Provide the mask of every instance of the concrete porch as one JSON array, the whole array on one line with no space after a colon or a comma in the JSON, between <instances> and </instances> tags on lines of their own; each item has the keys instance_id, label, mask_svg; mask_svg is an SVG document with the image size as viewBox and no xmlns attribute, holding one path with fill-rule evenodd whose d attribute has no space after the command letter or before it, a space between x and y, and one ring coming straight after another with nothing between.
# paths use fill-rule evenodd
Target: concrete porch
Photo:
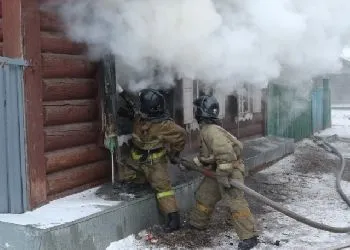
<instances>
[{"instance_id":1,"label":"concrete porch","mask_svg":"<svg viewBox=\"0 0 350 250\"><path fill-rule=\"evenodd\" d=\"M121 201L113 192L110 185L106 185L93 190L95 197L91 205L94 209L90 209L89 213L83 213L84 199L80 199L82 204L76 204L67 209L53 211L51 215L45 212L45 208L39 208L37 213L33 212L20 215L0 215L0 249L37 250L62 250L60 249L103 250L111 243L150 226L162 222L156 207L156 201L152 193L146 193L141 197L132 197L128 200ZM263 166L294 152L294 142L290 139L271 137L264 137L244 141L245 148L244 155L247 172L257 172ZM186 176L176 168L170 167L171 174L180 208L187 211L194 203L193 194L201 178L196 174L192 173ZM62 220L47 218L46 222L51 221L45 224L44 216L62 217ZM67 218L72 209L81 216L74 216ZM64 206L64 202L60 201L50 203L53 208L57 204Z\"/></svg>"}]
</instances>

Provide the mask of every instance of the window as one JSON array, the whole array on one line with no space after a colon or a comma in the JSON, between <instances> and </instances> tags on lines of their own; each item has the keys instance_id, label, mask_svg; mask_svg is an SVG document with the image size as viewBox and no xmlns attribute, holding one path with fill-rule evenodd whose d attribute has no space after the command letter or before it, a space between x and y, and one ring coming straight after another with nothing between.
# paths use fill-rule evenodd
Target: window
<instances>
[{"instance_id":1,"label":"window","mask_svg":"<svg viewBox=\"0 0 350 250\"><path fill-rule=\"evenodd\" d=\"M226 94L222 91L216 90L214 95L218 101L219 105L219 113L218 117L219 119L223 119L225 117L226 105L226 98L227 98Z\"/></svg>"},{"instance_id":2,"label":"window","mask_svg":"<svg viewBox=\"0 0 350 250\"><path fill-rule=\"evenodd\" d=\"M250 103L251 92L248 84L243 84L241 88L239 88L238 100L239 106L239 115L241 116L247 113L251 113L252 112L251 101Z\"/></svg>"},{"instance_id":3,"label":"window","mask_svg":"<svg viewBox=\"0 0 350 250\"><path fill-rule=\"evenodd\" d=\"M194 81L190 79L184 79L182 80L183 96L183 123L186 124L191 124L194 122L193 105L194 94L197 93L197 89L195 87Z\"/></svg>"},{"instance_id":4,"label":"window","mask_svg":"<svg viewBox=\"0 0 350 250\"><path fill-rule=\"evenodd\" d=\"M261 112L261 108L262 94L261 89L250 84L244 84L239 88L238 95L238 117L239 121L252 120L253 118L253 114L255 113L259 113Z\"/></svg>"},{"instance_id":5,"label":"window","mask_svg":"<svg viewBox=\"0 0 350 250\"><path fill-rule=\"evenodd\" d=\"M225 114L226 106L226 95L222 91L215 90L211 87L205 85L201 82L199 80L183 79L183 108L184 120L184 124L195 124L194 113L193 101L200 96L205 95L214 95L217 99L219 103L220 107L220 111L219 116L220 119L224 118Z\"/></svg>"}]
</instances>

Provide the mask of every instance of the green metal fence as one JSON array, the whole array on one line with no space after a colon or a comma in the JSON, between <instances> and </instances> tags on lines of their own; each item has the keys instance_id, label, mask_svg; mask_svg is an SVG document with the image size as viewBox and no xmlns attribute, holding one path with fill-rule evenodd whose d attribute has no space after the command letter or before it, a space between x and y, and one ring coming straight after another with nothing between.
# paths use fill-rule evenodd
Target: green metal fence
<instances>
[{"instance_id":1,"label":"green metal fence","mask_svg":"<svg viewBox=\"0 0 350 250\"><path fill-rule=\"evenodd\" d=\"M311 100L309 96L305 97L300 97L297 93L296 89L286 86L271 83L268 87L267 97L266 131L267 135L270 135L284 137L293 138L297 141L309 136L312 134L312 113Z\"/></svg>"},{"instance_id":2,"label":"green metal fence","mask_svg":"<svg viewBox=\"0 0 350 250\"><path fill-rule=\"evenodd\" d=\"M310 93L302 95L294 88L273 83L270 83L267 90L266 127L266 134L272 136L278 136L290 138L293 138L298 141L308 137L315 132L331 127L331 106L329 82L328 79L318 79L315 83L314 87Z\"/></svg>"},{"instance_id":3,"label":"green metal fence","mask_svg":"<svg viewBox=\"0 0 350 250\"><path fill-rule=\"evenodd\" d=\"M331 92L329 84L329 79L323 79L323 89L324 93L323 104L323 129L330 128L331 126Z\"/></svg>"}]
</instances>

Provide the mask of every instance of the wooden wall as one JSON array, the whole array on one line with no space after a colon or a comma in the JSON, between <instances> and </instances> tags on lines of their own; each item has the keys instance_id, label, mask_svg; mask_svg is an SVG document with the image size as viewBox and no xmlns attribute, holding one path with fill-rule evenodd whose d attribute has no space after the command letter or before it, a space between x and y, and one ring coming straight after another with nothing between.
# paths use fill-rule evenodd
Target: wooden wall
<instances>
[{"instance_id":1,"label":"wooden wall","mask_svg":"<svg viewBox=\"0 0 350 250\"><path fill-rule=\"evenodd\" d=\"M5 34L3 33L2 12L2 0L0 0L0 55L3 55L3 36L6 35L4 50L9 56L18 57L21 46L27 49L24 54L24 58L34 58L34 66L26 69L26 111L27 131L30 136L27 147L33 145L33 149L28 150L29 179L31 192L31 208L35 208L44 202L76 192L105 182L110 173L109 153L97 145L101 123L98 112L98 102L97 64L89 61L85 55L85 45L73 43L63 35L61 23L53 13L40 12L40 26L37 10L35 15L27 17L31 11L31 7L37 4L36 0L25 1L29 3L21 8L27 12L22 17L19 24L11 25L12 15L7 14L8 20ZM260 132L262 117L258 115L250 124L242 124L240 128L247 127L246 132L242 132L239 137L251 136ZM186 151L190 152L198 147L198 137L196 131L191 134L193 146L186 145ZM232 125L231 117L227 117L223 125L233 132L237 128ZM25 0L17 0L12 6L8 0L6 8L11 11L14 6L18 6ZM16 36L10 34L12 26L22 29ZM14 39L6 39L17 37L16 51L10 46ZM20 37L26 29L20 27L36 30L27 32L23 41ZM179 123L179 110L175 111ZM32 22L25 25L28 19ZM21 16L19 8L17 15ZM45 163L43 157L43 152L45 157Z\"/></svg>"},{"instance_id":2,"label":"wooden wall","mask_svg":"<svg viewBox=\"0 0 350 250\"><path fill-rule=\"evenodd\" d=\"M63 35L61 25L54 13L40 12L42 71L43 105L45 150L48 196L49 199L55 198L69 194L104 182L109 173L109 164L107 152L96 145L98 134L98 129L101 124L98 115L98 109L96 73L97 65L88 61L85 52L85 45L73 43Z\"/></svg>"}]
</instances>

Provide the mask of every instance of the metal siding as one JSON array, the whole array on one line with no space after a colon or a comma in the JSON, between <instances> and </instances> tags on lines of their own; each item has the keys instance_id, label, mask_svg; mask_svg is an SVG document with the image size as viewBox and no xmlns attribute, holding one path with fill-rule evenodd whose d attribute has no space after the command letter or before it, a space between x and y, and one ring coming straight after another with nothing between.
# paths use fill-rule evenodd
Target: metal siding
<instances>
[{"instance_id":1,"label":"metal siding","mask_svg":"<svg viewBox=\"0 0 350 250\"><path fill-rule=\"evenodd\" d=\"M317 132L323 129L323 112L324 114L323 105L323 88L318 87L314 89L312 93L312 115L313 121L312 119L313 125L313 132Z\"/></svg>"},{"instance_id":2,"label":"metal siding","mask_svg":"<svg viewBox=\"0 0 350 250\"><path fill-rule=\"evenodd\" d=\"M0 57L0 157L1 161L0 170L0 213L22 213L26 210L27 206L26 174L25 157L25 141L24 120L23 75L23 67L26 63L21 60L18 60Z\"/></svg>"},{"instance_id":3,"label":"metal siding","mask_svg":"<svg viewBox=\"0 0 350 250\"><path fill-rule=\"evenodd\" d=\"M323 101L323 129L330 128L331 126L331 92L329 84L329 79L323 79L323 94L324 92Z\"/></svg>"},{"instance_id":4,"label":"metal siding","mask_svg":"<svg viewBox=\"0 0 350 250\"><path fill-rule=\"evenodd\" d=\"M312 134L312 125L311 102L307 99L298 97L295 89L280 85L270 83L268 89L267 117L266 121L267 135L278 136L290 138L293 138L298 141Z\"/></svg>"}]
</instances>

